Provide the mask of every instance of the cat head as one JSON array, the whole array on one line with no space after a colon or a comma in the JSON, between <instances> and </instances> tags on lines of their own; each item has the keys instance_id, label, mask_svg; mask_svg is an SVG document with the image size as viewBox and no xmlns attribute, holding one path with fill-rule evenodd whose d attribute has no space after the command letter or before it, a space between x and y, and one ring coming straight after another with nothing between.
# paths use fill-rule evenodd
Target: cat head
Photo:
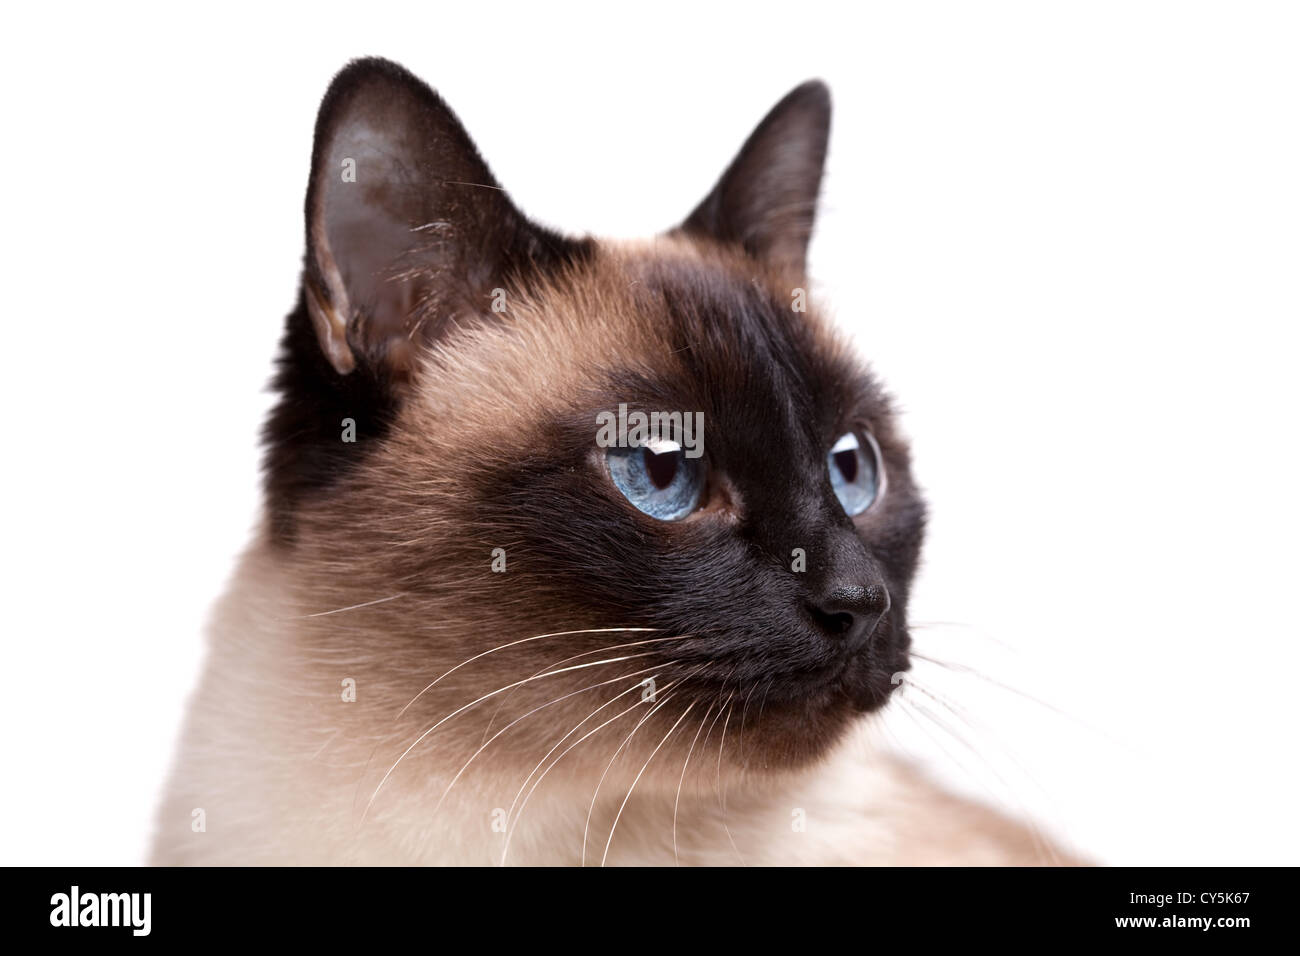
<instances>
[{"instance_id":1,"label":"cat head","mask_svg":"<svg viewBox=\"0 0 1300 956\"><path fill-rule=\"evenodd\" d=\"M907 599L922 537L925 510L910 473L908 450L881 387L808 302L805 260L828 141L830 94L819 82L796 88L762 121L708 196L677 226L652 241L624 243L564 237L527 219L496 183L453 113L425 84L389 62L365 59L336 78L320 108L306 208L308 250L299 305L290 317L276 381L280 399L266 430L270 544L292 576L303 614L349 609L313 618L299 638L371 687L377 720L401 711L425 726L468 704L438 735L446 741L482 741L490 712L497 728L520 715L519 726L494 746L530 765L561 732L587 718L615 743L645 722L626 751L642 754L680 724L664 752L725 732L727 760L754 766L794 766L822 754L856 715L883 706L908 660Z\"/></svg>"}]
</instances>

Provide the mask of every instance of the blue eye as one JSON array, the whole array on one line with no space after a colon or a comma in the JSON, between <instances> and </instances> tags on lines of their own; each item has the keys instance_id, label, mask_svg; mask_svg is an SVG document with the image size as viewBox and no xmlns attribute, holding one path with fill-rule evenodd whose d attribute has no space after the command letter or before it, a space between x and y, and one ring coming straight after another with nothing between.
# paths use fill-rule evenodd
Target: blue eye
<instances>
[{"instance_id":1,"label":"blue eye","mask_svg":"<svg viewBox=\"0 0 1300 956\"><path fill-rule=\"evenodd\" d=\"M607 449L606 460L611 479L628 501L645 514L663 521L680 520L694 511L700 499L702 480L701 459L687 458L680 446L673 442L661 441L649 446Z\"/></svg>"},{"instance_id":2,"label":"blue eye","mask_svg":"<svg viewBox=\"0 0 1300 956\"><path fill-rule=\"evenodd\" d=\"M850 432L839 438L828 453L827 460L832 487L845 512L852 517L865 511L877 497L883 477L879 448L870 434L864 433L865 441L861 440L857 434Z\"/></svg>"}]
</instances>

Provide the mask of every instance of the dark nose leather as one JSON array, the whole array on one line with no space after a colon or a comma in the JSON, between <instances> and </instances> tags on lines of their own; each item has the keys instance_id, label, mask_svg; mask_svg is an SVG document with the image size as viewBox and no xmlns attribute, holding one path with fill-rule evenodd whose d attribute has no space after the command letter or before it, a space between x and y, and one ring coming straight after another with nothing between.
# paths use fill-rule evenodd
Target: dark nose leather
<instances>
[{"instance_id":1,"label":"dark nose leather","mask_svg":"<svg viewBox=\"0 0 1300 956\"><path fill-rule=\"evenodd\" d=\"M891 603L888 591L881 583L863 584L838 583L834 585L822 599L812 603L810 609L815 620L830 639L843 643L850 649L859 648L867 642L882 618L890 609Z\"/></svg>"}]
</instances>

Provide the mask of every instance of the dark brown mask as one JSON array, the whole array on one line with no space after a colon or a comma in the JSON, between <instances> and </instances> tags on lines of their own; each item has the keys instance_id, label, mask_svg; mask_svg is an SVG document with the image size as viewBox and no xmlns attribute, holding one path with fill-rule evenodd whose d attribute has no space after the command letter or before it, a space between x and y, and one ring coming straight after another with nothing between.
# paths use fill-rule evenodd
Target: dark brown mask
<instances>
[{"instance_id":1,"label":"dark brown mask","mask_svg":"<svg viewBox=\"0 0 1300 956\"><path fill-rule=\"evenodd\" d=\"M729 758L763 766L799 764L823 752L854 715L882 706L908 663L907 600L922 538L924 511L886 395L807 302L804 266L829 134L829 93L819 82L797 87L763 120L708 197L676 229L639 245L566 238L527 220L499 188L454 115L431 90L395 64L365 59L339 74L320 108L307 203L307 257L300 302L289 319L276 385L280 399L266 430L271 545L291 570L302 612L367 605L305 624L299 638L366 687L376 720L402 712L419 727L482 697L438 734L470 742L539 707L501 746L529 766L559 735L601 706L623 736L644 717L657 732L639 731L648 749L690 711L689 729L728 713ZM604 447L598 429L620 413L676 413L704 423L697 448L666 440Z\"/></svg>"}]
</instances>

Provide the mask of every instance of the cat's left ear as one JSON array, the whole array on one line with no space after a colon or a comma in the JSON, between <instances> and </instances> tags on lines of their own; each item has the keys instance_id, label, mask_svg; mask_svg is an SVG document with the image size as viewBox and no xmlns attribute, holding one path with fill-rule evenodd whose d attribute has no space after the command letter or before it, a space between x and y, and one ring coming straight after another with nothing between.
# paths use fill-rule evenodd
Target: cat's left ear
<instances>
[{"instance_id":1,"label":"cat's left ear","mask_svg":"<svg viewBox=\"0 0 1300 956\"><path fill-rule=\"evenodd\" d=\"M829 136L831 109L830 91L824 83L814 80L800 85L780 101L759 124L709 195L705 198L680 227L683 232L741 246L752 257L789 273L801 275L813 226Z\"/></svg>"}]
</instances>

